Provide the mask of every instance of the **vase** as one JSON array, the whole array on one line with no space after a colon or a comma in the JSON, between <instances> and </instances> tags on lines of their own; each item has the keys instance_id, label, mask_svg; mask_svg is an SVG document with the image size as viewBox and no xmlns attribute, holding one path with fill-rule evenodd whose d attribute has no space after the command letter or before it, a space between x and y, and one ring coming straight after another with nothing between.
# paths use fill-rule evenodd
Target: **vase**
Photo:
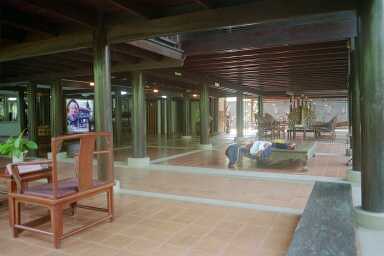
<instances>
[{"instance_id":1,"label":"vase","mask_svg":"<svg viewBox=\"0 0 384 256\"><path fill-rule=\"evenodd\" d=\"M24 160L24 155L22 155L19 157L15 155L12 155L12 162L15 163L23 162Z\"/></svg>"}]
</instances>

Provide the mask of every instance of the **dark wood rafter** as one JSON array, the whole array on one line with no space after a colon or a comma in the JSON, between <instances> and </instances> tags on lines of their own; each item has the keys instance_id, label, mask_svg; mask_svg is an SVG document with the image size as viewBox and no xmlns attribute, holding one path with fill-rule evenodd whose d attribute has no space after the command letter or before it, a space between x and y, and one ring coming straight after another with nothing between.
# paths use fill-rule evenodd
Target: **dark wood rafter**
<instances>
[{"instance_id":1,"label":"dark wood rafter","mask_svg":"<svg viewBox=\"0 0 384 256\"><path fill-rule=\"evenodd\" d=\"M212 29L220 27L264 23L279 20L286 20L301 16L354 10L356 2L348 0L318 0L309 2L305 0L291 0L288 5L285 0L274 0L272 1L259 1L252 3L229 7L218 8L149 20L144 20L140 19L136 21L128 20L110 26L108 32L108 43L114 43L125 42L181 32L187 32ZM25 43L10 47L6 47L0 51L0 62L22 58L51 54L79 49L85 47L90 47L92 43L92 31L84 31L80 32L64 33L63 35L48 39ZM58 10L57 1L45 1L47 9L56 11L59 15L65 8ZM81 21L80 18L88 17L85 14L80 17L72 18L76 12L69 18L89 26L90 21Z\"/></svg>"}]
</instances>

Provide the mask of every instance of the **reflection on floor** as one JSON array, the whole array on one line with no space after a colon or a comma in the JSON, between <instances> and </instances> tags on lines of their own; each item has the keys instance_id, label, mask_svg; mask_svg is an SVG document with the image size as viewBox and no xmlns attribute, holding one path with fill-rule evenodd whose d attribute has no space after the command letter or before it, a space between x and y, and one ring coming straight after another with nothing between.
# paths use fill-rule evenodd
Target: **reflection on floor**
<instances>
[{"instance_id":1,"label":"reflection on floor","mask_svg":"<svg viewBox=\"0 0 384 256\"><path fill-rule=\"evenodd\" d=\"M148 255L169 256L177 255L184 256L204 255L229 256L247 255L280 256L285 255L298 220L298 215L263 212L252 210L229 208L197 204L183 203L167 200L143 198L121 195L116 197L116 218L114 222L102 224L78 235L67 239L63 241L62 249L58 250L52 249L50 240L42 235L25 232L16 239L11 239L6 216L7 212L5 208L0 208L0 255L14 256L19 255L40 256L63 255L115 256L119 255L130 256ZM86 222L95 217L97 213L90 213L85 210L80 209L76 218L67 216L65 219L66 227L74 227ZM24 219L39 216L45 213L43 209L29 207L28 214L23 216Z\"/></svg>"}]
</instances>

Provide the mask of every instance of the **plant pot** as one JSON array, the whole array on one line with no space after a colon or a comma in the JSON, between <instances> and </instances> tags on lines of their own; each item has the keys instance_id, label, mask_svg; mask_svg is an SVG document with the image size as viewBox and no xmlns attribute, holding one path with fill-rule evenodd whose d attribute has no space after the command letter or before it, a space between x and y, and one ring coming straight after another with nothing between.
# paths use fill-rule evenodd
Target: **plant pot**
<instances>
[{"instance_id":1,"label":"plant pot","mask_svg":"<svg viewBox=\"0 0 384 256\"><path fill-rule=\"evenodd\" d=\"M12 162L15 163L23 162L24 160L24 155L22 155L19 157L18 157L15 155L13 155L12 158Z\"/></svg>"}]
</instances>

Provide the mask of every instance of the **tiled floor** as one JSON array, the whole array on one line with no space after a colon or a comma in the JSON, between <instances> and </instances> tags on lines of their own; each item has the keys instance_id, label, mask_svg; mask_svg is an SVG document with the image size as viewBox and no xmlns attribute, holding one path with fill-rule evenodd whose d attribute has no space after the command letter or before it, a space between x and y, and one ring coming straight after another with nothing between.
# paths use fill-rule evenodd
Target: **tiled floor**
<instances>
[{"instance_id":1,"label":"tiled floor","mask_svg":"<svg viewBox=\"0 0 384 256\"><path fill-rule=\"evenodd\" d=\"M192 150L188 148L182 149L184 148L175 148L169 147L171 148L153 147L148 147L147 149L147 153L148 157L152 160L155 160L160 158L167 157L184 153L191 151ZM114 159L117 161L125 161L129 158L127 157L132 157L132 152L133 152L132 148L128 147L130 148L126 148L115 150L114 155Z\"/></svg>"},{"instance_id":2,"label":"tiled floor","mask_svg":"<svg viewBox=\"0 0 384 256\"><path fill-rule=\"evenodd\" d=\"M10 238L5 207L0 208L0 255L15 256L23 255L34 256L73 255L102 256L115 255L133 256L148 255L213 256L236 256L245 255L280 256L285 255L298 220L298 216L241 209L185 203L158 199L153 199L121 195L116 197L116 217L114 222L102 224L96 227L64 241L60 250L53 250L49 239L43 236L25 232L16 239ZM80 209L76 218L67 216L65 220L67 227L73 227L92 219L95 215ZM29 206L27 218L45 213L42 209Z\"/></svg>"},{"instance_id":3,"label":"tiled floor","mask_svg":"<svg viewBox=\"0 0 384 256\"><path fill-rule=\"evenodd\" d=\"M182 173L158 171L154 170L149 171L145 170L137 170L122 168L116 168L116 174L121 183L121 187L125 189L185 196L189 196L221 200L267 205L277 207L284 207L296 209L303 209L306 203L313 186L312 184L307 184L266 180L248 179L236 177L216 176L211 176L202 174Z\"/></svg>"},{"instance_id":4,"label":"tiled floor","mask_svg":"<svg viewBox=\"0 0 384 256\"><path fill-rule=\"evenodd\" d=\"M316 157L309 160L307 166L309 170L303 171L303 166L287 166L280 168L259 168L255 167L255 161L244 157L241 162L236 165L236 170L281 173L321 176L336 177L345 177L347 168L346 164L347 160L344 154L345 152L345 144L337 143L330 144L325 142L316 143L316 153L320 153ZM194 153L186 156L182 156L174 159L164 161L159 163L160 164L178 165L196 167L203 167L223 169L228 169L227 167L228 161L225 155L225 147L217 148L217 149Z\"/></svg>"}]
</instances>

